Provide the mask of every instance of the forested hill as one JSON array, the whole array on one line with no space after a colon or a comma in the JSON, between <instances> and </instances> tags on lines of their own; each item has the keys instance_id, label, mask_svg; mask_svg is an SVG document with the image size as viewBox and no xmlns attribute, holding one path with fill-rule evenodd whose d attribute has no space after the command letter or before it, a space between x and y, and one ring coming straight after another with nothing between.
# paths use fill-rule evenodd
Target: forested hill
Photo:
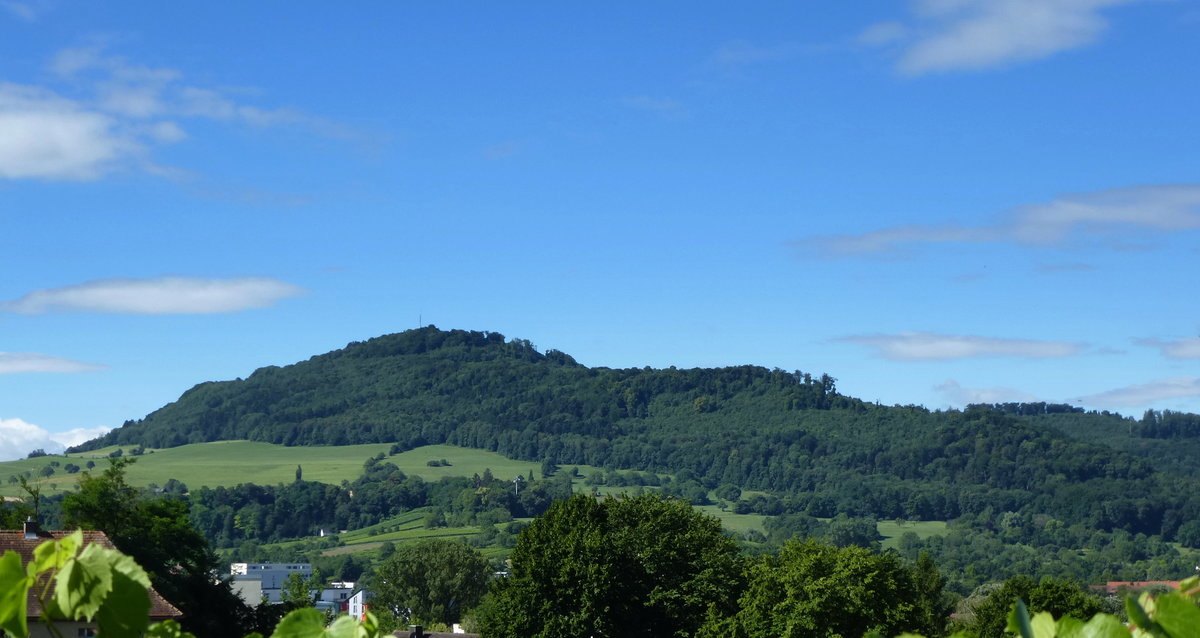
<instances>
[{"instance_id":1,"label":"forested hill","mask_svg":"<svg viewBox=\"0 0 1200 638\"><path fill-rule=\"evenodd\" d=\"M428 327L359 342L290 366L261 368L244 380L203 383L184 393L179 400L78 449L133 442L159 448L215 440L246 439L293 445L333 445L398 441L405 447L444 441L464 429L520 431L606 441L650 429L667 419L674 425L694 419L736 427L766 417L776 426L789 411L835 407L863 409L861 402L836 395L833 379L747 366L717 369L668 370L587 368L556 349L541 353L530 342L492 332L444 331ZM756 407L752 414L741 413L747 407Z\"/></svg>"},{"instance_id":2,"label":"forested hill","mask_svg":"<svg viewBox=\"0 0 1200 638\"><path fill-rule=\"evenodd\" d=\"M991 407L974 407L963 411L931 412L922 408L878 406L838 394L831 377L746 366L715 369L589 369L558 350L541 353L529 342L488 332L442 331L432 326L364 341L290 366L261 368L245 380L198 384L175 402L78 449L117 444L162 447L215 440L246 439L293 445L331 445L394 441L401 450L435 442L492 450L513 458L674 473L679 483L713 488L724 484L770 493L739 504L764 513L802 512L822 517L840 513L881 518L944 519L983 512L1051 513L1058 520L1172 537L1183 520L1200 517L1200 486L1194 479L1159 473L1149 461L1097 444L1077 441L1058 431Z\"/></svg>"}]
</instances>

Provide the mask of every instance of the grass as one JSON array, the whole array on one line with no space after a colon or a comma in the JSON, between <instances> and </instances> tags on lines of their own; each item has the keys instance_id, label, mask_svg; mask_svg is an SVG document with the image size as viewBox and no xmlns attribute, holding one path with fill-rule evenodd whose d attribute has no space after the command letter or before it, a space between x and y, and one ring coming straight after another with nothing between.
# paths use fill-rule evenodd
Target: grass
<instances>
[{"instance_id":1,"label":"grass","mask_svg":"<svg viewBox=\"0 0 1200 638\"><path fill-rule=\"evenodd\" d=\"M388 460L396 465L406 474L420 476L427 481L435 481L445 477L471 476L475 474L483 474L485 470L490 470L494 478L507 480L519 476L527 476L531 470L535 477L540 477L540 463L514 460L493 452L447 445L427 445L392 456ZM430 467L428 461L440 461L444 459L449 462L450 466Z\"/></svg>"},{"instance_id":2,"label":"grass","mask_svg":"<svg viewBox=\"0 0 1200 638\"><path fill-rule=\"evenodd\" d=\"M181 481L190 488L228 486L244 483L267 485L292 482L299 464L304 479L334 484L359 477L366 460L380 453L387 453L391 446L385 443L347 446L302 446L292 447L249 441L221 441L145 451L125 473L129 483L136 486L163 485L171 478ZM512 460L494 452L443 445L430 445L388 457L406 474L419 476L430 482L443 477L481 475L488 469L497 478L508 479L534 471L534 477L540 476L540 463ZM116 447L106 448L68 456L56 455L0 463L0 496L22 496L19 485L8 482L8 477L30 471L30 482L41 485L45 494L74 489L78 475L67 474L63 468L68 462L84 467L89 459L95 462L97 472L107 467L107 457ZM38 472L52 461L60 462L54 475L42 478ZM596 469L590 466L564 466L564 471L576 467L585 475ZM430 467L428 461L449 461L449 466Z\"/></svg>"},{"instance_id":3,"label":"grass","mask_svg":"<svg viewBox=\"0 0 1200 638\"><path fill-rule=\"evenodd\" d=\"M937 535L942 535L946 533L947 525L946 521L907 521L900 523L893 521L879 521L877 525L880 535L884 537L882 544L883 549L897 548L901 536L908 532L914 532L922 539Z\"/></svg>"},{"instance_id":4,"label":"grass","mask_svg":"<svg viewBox=\"0 0 1200 638\"><path fill-rule=\"evenodd\" d=\"M695 509L721 520L722 527L737 534L742 535L754 529L764 533L764 523L767 517L760 514L737 514L731 511L721 509L716 505L695 506Z\"/></svg>"},{"instance_id":5,"label":"grass","mask_svg":"<svg viewBox=\"0 0 1200 638\"><path fill-rule=\"evenodd\" d=\"M147 450L127 471L127 480L135 486L163 485L173 477L191 488L229 486L245 483L268 485L292 482L299 464L304 479L334 484L359 477L364 461L390 449L387 443L346 446L314 446L292 447L248 441L227 441L187 445L168 449ZM490 470L495 478L508 479L532 473L540 478L540 463L509 459L495 452L444 445L429 445L387 457L404 472L433 482L445 477L469 476ZM0 463L0 496L22 496L20 488L7 477L31 471L31 482L42 486L44 494L73 489L78 475L67 474L63 468L68 462L84 467L89 459L95 461L97 472L107 466L106 456L117 448L113 447L68 456L56 455ZM448 528L424 528L424 512L417 509L366 529L340 535L348 545L333 552L369 551L386 541L400 543L434 537L464 538L478 534L478 527ZM885 548L897 546L901 534L912 531L922 538L946 533L945 521L904 522L886 521L877 524ZM696 508L719 519L725 528L740 535L752 529L763 531L764 515L738 515L713 505ZM585 477L601 469L585 465L563 465L559 472L578 471L573 487L577 493L594 489L584 483ZM638 488L601 486L594 487L601 495L633 494ZM60 462L54 475L42 478L38 472L52 461ZM429 462L444 460L450 465L429 466Z\"/></svg>"},{"instance_id":6,"label":"grass","mask_svg":"<svg viewBox=\"0 0 1200 638\"><path fill-rule=\"evenodd\" d=\"M312 447L291 447L248 441L221 441L146 451L125 473L129 483L137 486L162 485L172 478L184 482L189 488L228 486L246 483L265 485L289 483L295 479L297 465L301 466L304 479L334 484L359 477L365 460L379 453L389 451L389 444ZM74 487L77 476L68 474L61 468L70 462L84 467L88 460L95 460L97 472L107 467L107 454L117 448L112 447L66 457L57 455L0 463L0 495L20 495L19 486L8 482L7 477L30 469L47 494L52 493L51 483L59 490L68 490ZM60 465L53 476L46 478L38 476L38 471L52 460L59 461Z\"/></svg>"}]
</instances>

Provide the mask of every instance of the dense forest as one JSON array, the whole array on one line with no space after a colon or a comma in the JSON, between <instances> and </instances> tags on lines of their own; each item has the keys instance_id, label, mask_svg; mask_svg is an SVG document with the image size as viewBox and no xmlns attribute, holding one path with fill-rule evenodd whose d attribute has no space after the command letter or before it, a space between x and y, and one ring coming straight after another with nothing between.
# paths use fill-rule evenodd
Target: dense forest
<instances>
[{"instance_id":1,"label":"dense forest","mask_svg":"<svg viewBox=\"0 0 1200 638\"><path fill-rule=\"evenodd\" d=\"M1200 518L1200 482L1184 470L1182 457L1166 469L1106 438L1080 436L1081 422L1123 426L1125 442L1189 442L1196 416L1152 412L1139 421L1049 404L980 405L960 411L931 411L917 406L881 406L838 394L833 377L749 366L714 369L588 368L555 349L542 353L529 342L489 332L443 331L432 326L368 340L290 366L262 368L243 380L199 384L168 405L76 450L115 444L166 447L201 441L246 439L293 445L330 445L394 441L396 451L436 442L490 450L513 458L551 463L573 463L672 474L680 494L690 485L706 490L727 486L766 493L737 504L745 512L917 520L991 519L1005 512L1032 522L1039 516L1105 533L1117 531L1174 542L1183 523Z\"/></svg>"}]
</instances>

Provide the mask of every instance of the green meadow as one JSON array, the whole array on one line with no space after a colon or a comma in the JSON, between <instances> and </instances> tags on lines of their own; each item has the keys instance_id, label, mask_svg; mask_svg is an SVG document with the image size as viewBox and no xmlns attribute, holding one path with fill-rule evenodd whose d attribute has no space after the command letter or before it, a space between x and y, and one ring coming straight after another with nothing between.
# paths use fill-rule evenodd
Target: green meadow
<instances>
[{"instance_id":1,"label":"green meadow","mask_svg":"<svg viewBox=\"0 0 1200 638\"><path fill-rule=\"evenodd\" d=\"M881 521L876 524L880 534L883 538L882 548L897 548L901 536L908 532L914 532L919 538L923 539L933 536L946 534L947 525L945 521Z\"/></svg>"},{"instance_id":2,"label":"green meadow","mask_svg":"<svg viewBox=\"0 0 1200 638\"><path fill-rule=\"evenodd\" d=\"M163 485L172 478L184 482L189 488L229 486L245 483L268 485L293 482L299 465L304 479L334 484L359 477L365 460L390 450L389 443L342 446L288 446L246 441L224 441L187 445L168 449L146 450L127 471L127 478L133 486ZM406 474L434 482L444 477L470 476L490 471L496 478L507 479L529 475L540 476L540 463L509 459L495 452L444 445L428 445L387 457ZM73 489L78 475L68 474L64 468L69 462L84 468L90 459L98 472L107 466L107 456L118 448L112 447L69 456L53 455L0 463L0 497L22 496L19 486L10 478L29 471L31 483L41 486L44 494ZM400 543L430 537L467 537L479 533L479 528L424 528L424 512L417 509L369 528L340 535L347 547L332 551L362 551L375 548L384 542ZM945 521L900 522L882 521L877 524L885 548L897 546L900 536L910 531L922 538L946 533ZM763 532L764 515L736 514L713 504L696 508L719 519L725 528L741 536L753 528ZM559 471L577 470L574 491L595 491L606 496L637 492L637 487L588 486L584 478L600 468L583 465L563 465ZM42 476L40 471L53 461L59 462L52 476Z\"/></svg>"}]
</instances>

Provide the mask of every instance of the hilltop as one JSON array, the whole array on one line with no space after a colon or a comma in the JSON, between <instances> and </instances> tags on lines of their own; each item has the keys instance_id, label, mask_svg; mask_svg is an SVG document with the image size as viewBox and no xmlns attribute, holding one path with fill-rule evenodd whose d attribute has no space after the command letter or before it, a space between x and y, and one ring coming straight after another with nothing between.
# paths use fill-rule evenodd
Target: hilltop
<instances>
[{"instance_id":1,"label":"hilltop","mask_svg":"<svg viewBox=\"0 0 1200 638\"><path fill-rule=\"evenodd\" d=\"M942 520L987 513L1048 514L1065 522L1172 538L1180 524L1200 508L1200 486L1188 475L1163 472L1148 460L1101 443L1079 441L1052 426L1035 422L1054 410L1006 410L1001 406L975 406L963 411L932 411L913 406L880 406L839 394L832 376L750 366L711 369L591 368L556 350L541 352L527 341L489 332L441 330L431 326L358 342L289 366L261 368L245 379L199 384L170 404L72 451L116 445L168 448L191 443L241 439L295 446L389 443L393 453L429 444L448 444L497 452L511 459L671 473L684 493L690 484L702 491L727 486L765 493L738 503L740 509L768 514L799 512L824 518L839 513L883 519ZM1093 418L1070 411L1071 420Z\"/></svg>"}]
</instances>

